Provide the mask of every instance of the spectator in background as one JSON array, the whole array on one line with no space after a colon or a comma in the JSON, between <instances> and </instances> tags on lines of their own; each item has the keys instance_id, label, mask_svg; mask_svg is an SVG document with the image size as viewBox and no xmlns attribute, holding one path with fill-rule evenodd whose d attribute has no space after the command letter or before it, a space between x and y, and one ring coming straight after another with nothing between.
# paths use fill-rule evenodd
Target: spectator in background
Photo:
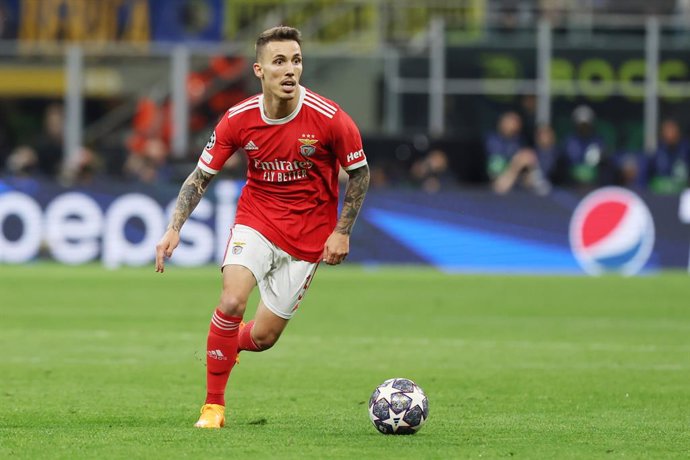
<instances>
[{"instance_id":1,"label":"spectator in background","mask_svg":"<svg viewBox=\"0 0 690 460\"><path fill-rule=\"evenodd\" d=\"M172 109L170 98L159 95L152 97L147 96L140 98L132 124L132 131L126 141L128 156L124 166L124 175L134 180L149 183L159 180L169 180L174 174L168 163L173 136ZM225 109L245 99L248 95L244 89L246 61L243 57L214 56L210 58L207 68L190 73L186 87L190 106L188 131L190 138L190 145L198 145L201 139L206 139L218 120L218 113L223 113ZM195 155L199 152L195 149L191 152L185 152Z\"/></svg>"},{"instance_id":2,"label":"spectator in background","mask_svg":"<svg viewBox=\"0 0 690 460\"><path fill-rule=\"evenodd\" d=\"M214 56L209 59L208 66L204 69L190 74L187 84L190 102L190 138L205 142L208 138L209 133L213 128L218 120L218 114L224 113L226 109L246 99L250 94L246 91L247 79L246 75L247 61L244 57L220 56ZM192 154L197 155L196 150Z\"/></svg>"},{"instance_id":3,"label":"spectator in background","mask_svg":"<svg viewBox=\"0 0 690 460\"><path fill-rule=\"evenodd\" d=\"M43 130L35 136L35 140L28 145L19 145L10 153L5 162L5 169L10 175L23 177L34 176L43 176L51 178L57 178L61 171L64 156L63 147L64 112L62 104L56 103L51 103L46 108L43 115Z\"/></svg>"},{"instance_id":4,"label":"spectator in background","mask_svg":"<svg viewBox=\"0 0 690 460\"><path fill-rule=\"evenodd\" d=\"M641 168L645 167L642 163L645 161L641 153L632 151L624 151L619 153L614 157L616 167L615 184L630 188L638 186L641 179Z\"/></svg>"},{"instance_id":5,"label":"spectator in background","mask_svg":"<svg viewBox=\"0 0 690 460\"><path fill-rule=\"evenodd\" d=\"M43 131L39 136L34 148L38 158L38 172L49 177L58 177L64 156L63 147L64 113L63 105L58 103L51 103L47 107L44 113L44 120Z\"/></svg>"},{"instance_id":6,"label":"spectator in background","mask_svg":"<svg viewBox=\"0 0 690 460\"><path fill-rule=\"evenodd\" d=\"M155 138L146 141L143 146L140 154L131 155L127 158L124 168L126 177L131 180L138 182L151 184L160 181L165 181L170 180L173 174L172 168L167 161L169 152L168 147L163 140Z\"/></svg>"},{"instance_id":7,"label":"spectator in background","mask_svg":"<svg viewBox=\"0 0 690 460\"><path fill-rule=\"evenodd\" d=\"M39 161L36 152L32 147L24 145L14 149L8 157L5 166L5 170L10 176L17 177L29 177L34 176L38 168Z\"/></svg>"},{"instance_id":8,"label":"spectator in background","mask_svg":"<svg viewBox=\"0 0 690 460\"><path fill-rule=\"evenodd\" d=\"M537 127L535 131L535 150L541 171L545 178L552 178L556 168L556 164L559 157L556 136L554 130L550 125L542 124Z\"/></svg>"},{"instance_id":9,"label":"spectator in background","mask_svg":"<svg viewBox=\"0 0 690 460\"><path fill-rule=\"evenodd\" d=\"M596 134L594 129L595 113L588 105L580 105L573 110L572 119L574 126L574 130L565 140L563 150L562 165L566 172L566 181L579 185L594 186L599 180L601 166L606 152L603 140Z\"/></svg>"},{"instance_id":10,"label":"spectator in background","mask_svg":"<svg viewBox=\"0 0 690 460\"><path fill-rule=\"evenodd\" d=\"M103 175L104 167L104 163L101 157L92 149L85 147L81 147L76 154L70 157L63 168L62 180L64 184L83 186L91 184Z\"/></svg>"},{"instance_id":11,"label":"spectator in background","mask_svg":"<svg viewBox=\"0 0 690 460\"><path fill-rule=\"evenodd\" d=\"M171 109L169 100L164 100L159 103L156 97L148 97L143 97L138 101L135 114L132 121L132 131L126 142L130 156L144 156L149 142L153 140L163 143L167 152L171 142L172 134Z\"/></svg>"},{"instance_id":12,"label":"spectator in background","mask_svg":"<svg viewBox=\"0 0 690 460\"><path fill-rule=\"evenodd\" d=\"M526 145L522 137L522 120L516 112L506 112L500 117L496 132L490 133L486 140L485 147L487 158L487 171L492 183L495 192L501 194L509 192L519 180L527 188L539 194L545 194L549 192L550 186L545 180L541 170L538 157L534 150Z\"/></svg>"},{"instance_id":13,"label":"spectator in background","mask_svg":"<svg viewBox=\"0 0 690 460\"><path fill-rule=\"evenodd\" d=\"M170 168L168 160L172 138L172 127L171 102L165 98L161 103L157 103L154 97L145 97L139 100L136 113L133 119L133 130L127 140L128 154L123 167L125 178L142 183L153 183L159 180L167 180L170 175Z\"/></svg>"},{"instance_id":14,"label":"spectator in background","mask_svg":"<svg viewBox=\"0 0 690 460\"><path fill-rule=\"evenodd\" d=\"M688 186L688 173L690 166L690 146L687 139L683 137L678 122L672 119L666 119L661 123L658 148L647 161L646 174L650 190L657 193L678 193Z\"/></svg>"},{"instance_id":15,"label":"spectator in background","mask_svg":"<svg viewBox=\"0 0 690 460\"><path fill-rule=\"evenodd\" d=\"M446 153L440 149L433 149L427 153L424 157L413 164L411 170L411 175L414 182L420 185L423 191L430 194L439 192L441 190L456 185L456 179L450 170Z\"/></svg>"}]
</instances>

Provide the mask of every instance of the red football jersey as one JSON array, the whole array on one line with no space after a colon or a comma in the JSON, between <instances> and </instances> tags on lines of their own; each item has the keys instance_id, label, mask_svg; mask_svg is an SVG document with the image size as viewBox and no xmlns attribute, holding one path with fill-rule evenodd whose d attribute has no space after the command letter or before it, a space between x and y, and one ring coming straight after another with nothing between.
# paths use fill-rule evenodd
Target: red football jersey
<instances>
[{"instance_id":1,"label":"red football jersey","mask_svg":"<svg viewBox=\"0 0 690 460\"><path fill-rule=\"evenodd\" d=\"M239 149L245 150L248 160L247 182L240 195L235 222L255 229L280 248L298 259L315 262L321 259L325 242L334 229L337 221L338 191L338 172L341 165L347 171L367 165L359 131L350 117L335 103L301 86L297 108L283 119L268 119L264 112L262 95L256 95L232 107L220 121L199 159L198 168L212 174L217 173L230 156Z\"/></svg>"}]
</instances>

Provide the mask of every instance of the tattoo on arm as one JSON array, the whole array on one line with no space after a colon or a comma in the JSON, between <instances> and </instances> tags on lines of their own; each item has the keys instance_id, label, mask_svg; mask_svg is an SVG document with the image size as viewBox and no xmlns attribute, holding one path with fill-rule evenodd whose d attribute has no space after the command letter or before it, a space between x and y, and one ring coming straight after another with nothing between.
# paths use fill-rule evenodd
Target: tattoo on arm
<instances>
[{"instance_id":1,"label":"tattoo on arm","mask_svg":"<svg viewBox=\"0 0 690 460\"><path fill-rule=\"evenodd\" d=\"M183 184L181 188L177 199L176 206L174 211L168 228L173 229L179 232L182 226L186 221L201 199L214 175L208 173L202 170L197 167L188 177Z\"/></svg>"},{"instance_id":2,"label":"tattoo on arm","mask_svg":"<svg viewBox=\"0 0 690 460\"><path fill-rule=\"evenodd\" d=\"M362 206L369 184L370 178L369 167L365 165L352 171L348 172L349 178L346 189L342 210L337 224L335 230L339 233L347 235L351 234L356 219Z\"/></svg>"}]
</instances>

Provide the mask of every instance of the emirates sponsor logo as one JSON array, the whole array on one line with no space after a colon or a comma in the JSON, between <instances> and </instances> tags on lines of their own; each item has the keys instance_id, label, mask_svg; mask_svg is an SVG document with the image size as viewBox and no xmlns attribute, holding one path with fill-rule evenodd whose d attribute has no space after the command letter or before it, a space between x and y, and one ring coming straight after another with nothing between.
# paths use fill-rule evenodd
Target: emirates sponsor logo
<instances>
[{"instance_id":1,"label":"emirates sponsor logo","mask_svg":"<svg viewBox=\"0 0 690 460\"><path fill-rule=\"evenodd\" d=\"M290 182L308 178L308 170L314 166L314 163L308 160L291 160L293 161L279 159L267 161L262 161L258 159L254 159L253 166L258 170L263 172L261 179L267 182Z\"/></svg>"},{"instance_id":2,"label":"emirates sponsor logo","mask_svg":"<svg viewBox=\"0 0 690 460\"><path fill-rule=\"evenodd\" d=\"M295 171L303 169L309 169L313 167L314 163L310 161L306 160L299 161L295 160L291 161L285 160L279 160L279 159L267 161L262 161L258 159L254 159L254 168L265 171Z\"/></svg>"}]
</instances>

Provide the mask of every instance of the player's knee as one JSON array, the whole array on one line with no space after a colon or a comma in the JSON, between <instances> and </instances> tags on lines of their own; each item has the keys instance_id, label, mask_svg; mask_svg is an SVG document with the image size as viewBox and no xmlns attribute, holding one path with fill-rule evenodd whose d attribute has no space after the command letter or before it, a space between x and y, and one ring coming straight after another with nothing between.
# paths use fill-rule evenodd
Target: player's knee
<instances>
[{"instance_id":1,"label":"player's knee","mask_svg":"<svg viewBox=\"0 0 690 460\"><path fill-rule=\"evenodd\" d=\"M231 316L242 316L246 308L247 299L230 292L224 292L221 296L219 307L222 313Z\"/></svg>"}]
</instances>

